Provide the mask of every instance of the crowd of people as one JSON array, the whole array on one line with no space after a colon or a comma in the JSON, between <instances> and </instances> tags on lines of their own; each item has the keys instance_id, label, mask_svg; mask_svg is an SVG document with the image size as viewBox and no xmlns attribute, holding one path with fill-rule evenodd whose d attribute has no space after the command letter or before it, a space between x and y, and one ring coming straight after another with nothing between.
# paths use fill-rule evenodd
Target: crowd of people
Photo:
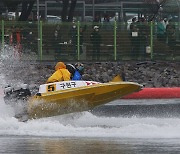
<instances>
[{"instance_id":1,"label":"crowd of people","mask_svg":"<svg viewBox=\"0 0 180 154\"><path fill-rule=\"evenodd\" d=\"M157 24L157 38L159 42L160 40L160 42L168 44L168 45L172 50L174 46L175 46L176 40L176 29L175 25L172 21L171 18L168 22L167 18L163 18L165 19L161 19Z\"/></svg>"},{"instance_id":2,"label":"crowd of people","mask_svg":"<svg viewBox=\"0 0 180 154\"><path fill-rule=\"evenodd\" d=\"M132 55L136 55L136 56L140 55L145 56L146 52L146 47L148 43L149 32L151 32L148 29L148 25L146 23L145 18L139 18L139 20L136 19L136 17L132 19L132 22L130 26L130 36L132 48Z\"/></svg>"},{"instance_id":3,"label":"crowd of people","mask_svg":"<svg viewBox=\"0 0 180 154\"><path fill-rule=\"evenodd\" d=\"M135 56L136 57L140 56L142 57L146 57L148 51L147 51L150 47L150 40L151 34L150 29L150 22L147 21L146 18L142 17L136 18L136 17L132 19L132 24L131 22L129 30L130 34L130 37L129 37L132 49L131 52L131 56ZM100 17L99 16L95 16L95 18L93 22L92 31L90 34L89 39L92 46L92 60L100 60L102 47L100 46L104 43L103 40L103 36L101 32L99 31L102 31L107 30L108 32L107 26L110 21L110 16L106 15L103 22L102 22ZM167 18L164 18L157 22L153 25L153 31L154 33L153 38L156 38L156 40L169 46L172 50L175 45L176 41L176 36L175 31L176 33L176 28L174 24L171 20L167 20ZM77 26L73 21L72 27L69 32L70 43L74 46L73 47L72 49L75 54L77 54L78 36L77 38L78 33L77 30ZM84 33L87 29L86 26L82 27L83 26L80 26L79 37L79 44L80 54L84 53L83 52L84 38Z\"/></svg>"},{"instance_id":4,"label":"crowd of people","mask_svg":"<svg viewBox=\"0 0 180 154\"><path fill-rule=\"evenodd\" d=\"M65 42L69 45L71 45L71 51L73 55L77 55L78 49L78 42L79 44L79 48L80 56L84 51L83 52L84 40L84 32L86 31L87 27L87 25L81 26L79 28L79 43L78 40L78 28L76 23L74 22L73 22L71 27L69 30L68 35L69 41ZM100 58L100 45L102 42L102 37L99 31L100 26L99 25L95 25L93 26L92 27L92 31L90 34L89 38L90 42L92 45L92 59L95 60L99 60ZM63 49L62 48L62 44L64 44L62 36L62 30L59 25L57 25L54 32L54 37L53 44L55 51L57 59L61 54ZM61 42L63 43L60 43Z\"/></svg>"},{"instance_id":5,"label":"crowd of people","mask_svg":"<svg viewBox=\"0 0 180 154\"><path fill-rule=\"evenodd\" d=\"M76 22L70 23L68 25L72 25L68 30L66 38L63 36L65 35L62 27L62 24L58 24L54 25L54 30L51 35L48 33L49 38L46 37L46 32L42 32L45 37L43 39L44 49L47 53L51 52L48 50L54 50L55 56L57 61L61 56L62 50L62 45L65 41L66 43L71 46L71 52L73 55L77 55L78 49L79 46L80 55L84 52L85 48L83 48L85 43L91 44L91 48L89 48L92 56L92 60L100 60L101 50L103 50L101 45L106 43L102 41L105 40L104 37L108 40L108 36L104 36L103 35L102 31L110 32L107 27L110 22L110 16L106 15L102 19L100 16L96 16L92 24L92 27L87 29L86 25L80 25L78 34L78 27ZM130 26L128 30L125 31L128 31L131 48L131 55L136 57L141 56L145 57L147 48L150 44L150 25L148 21L143 17L138 18L134 17ZM28 48L32 48L33 46L37 47L37 38L32 34L35 29L31 29L29 32L26 28L22 27L10 27L6 32L8 36L6 42L15 47L16 54L21 55L23 48L26 48L26 43ZM154 29L155 35L153 35L153 38L157 38L157 42L158 41L167 45L173 50L176 42L176 29L175 24L170 20L166 18L158 20L160 21L156 22L156 25ZM90 42L85 42L85 37ZM87 37L87 31L91 31ZM109 28L112 32L113 27ZM37 51L37 49L33 49L33 51ZM117 31L122 30L123 29L118 29Z\"/></svg>"},{"instance_id":6,"label":"crowd of people","mask_svg":"<svg viewBox=\"0 0 180 154\"><path fill-rule=\"evenodd\" d=\"M150 23L143 17L138 18L138 20L135 16L132 20L132 22L130 25L129 32L130 30L130 37L132 48L132 55L134 55L138 56L139 54L143 56L146 55L146 47L149 46L150 42ZM155 32L157 40L158 41L161 43L167 44L172 50L175 45L176 41L176 28L174 22L173 23L171 19L169 20L167 20L167 18L161 18L159 21L155 22L155 25L153 29Z\"/></svg>"}]
</instances>

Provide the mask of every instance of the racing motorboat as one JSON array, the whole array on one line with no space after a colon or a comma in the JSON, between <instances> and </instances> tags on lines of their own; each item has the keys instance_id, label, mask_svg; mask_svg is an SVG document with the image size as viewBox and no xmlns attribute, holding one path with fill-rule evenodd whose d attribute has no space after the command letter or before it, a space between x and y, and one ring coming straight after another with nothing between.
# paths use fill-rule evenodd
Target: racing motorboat
<instances>
[{"instance_id":1,"label":"racing motorboat","mask_svg":"<svg viewBox=\"0 0 180 154\"><path fill-rule=\"evenodd\" d=\"M142 86L140 84L132 82L126 82L118 81L117 77L111 82L105 83L101 83L93 81L68 81L58 82L40 85L39 92L34 96L29 99L28 106L28 114L30 119L33 118L38 118L66 114L74 112L78 112L90 110L97 106L104 104L105 104L118 98L120 98L131 93L141 90Z\"/></svg>"},{"instance_id":2,"label":"racing motorboat","mask_svg":"<svg viewBox=\"0 0 180 154\"><path fill-rule=\"evenodd\" d=\"M28 119L34 119L38 118L54 116L71 113L91 110L97 106L104 104L127 95L141 90L142 85L134 82L127 82L121 81L120 76L116 76L112 81L107 83L103 83L92 81L67 81L57 82L45 84L40 85L38 93L33 96L28 97L27 102L27 109ZM25 93L29 94L25 89ZM21 95L26 95L21 92Z\"/></svg>"}]
</instances>

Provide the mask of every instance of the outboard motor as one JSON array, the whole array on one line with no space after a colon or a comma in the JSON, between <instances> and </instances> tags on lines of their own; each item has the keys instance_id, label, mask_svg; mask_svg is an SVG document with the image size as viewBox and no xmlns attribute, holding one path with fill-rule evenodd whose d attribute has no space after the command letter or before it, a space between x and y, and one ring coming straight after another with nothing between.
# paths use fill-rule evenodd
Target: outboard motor
<instances>
[{"instance_id":1,"label":"outboard motor","mask_svg":"<svg viewBox=\"0 0 180 154\"><path fill-rule=\"evenodd\" d=\"M4 95L4 100L6 104L10 104L13 100L13 103L17 102L19 100L26 101L29 96L31 96L31 93L27 84L22 84L22 85L14 87L9 86L5 87L4 91L5 97Z\"/></svg>"}]
</instances>

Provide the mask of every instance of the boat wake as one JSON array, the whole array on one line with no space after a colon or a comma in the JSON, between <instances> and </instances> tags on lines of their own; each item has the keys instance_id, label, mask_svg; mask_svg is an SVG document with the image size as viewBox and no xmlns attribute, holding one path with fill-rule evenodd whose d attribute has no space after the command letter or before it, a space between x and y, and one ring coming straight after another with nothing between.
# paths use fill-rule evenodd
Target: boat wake
<instances>
[{"instance_id":1,"label":"boat wake","mask_svg":"<svg viewBox=\"0 0 180 154\"><path fill-rule=\"evenodd\" d=\"M129 117L131 118L121 116L117 117L105 117L107 116L100 117L93 114L89 112L76 113L65 115L53 117L45 118L34 120L30 120L26 122L19 122L18 119L14 118L14 113L13 109L9 106L4 104L2 99L1 101L0 112L0 136L6 135L11 136L11 135L20 136L27 136L64 137L101 137L124 138L180 138L180 131L179 133L180 125L180 118L163 118L147 117L143 118L137 117Z\"/></svg>"}]
</instances>

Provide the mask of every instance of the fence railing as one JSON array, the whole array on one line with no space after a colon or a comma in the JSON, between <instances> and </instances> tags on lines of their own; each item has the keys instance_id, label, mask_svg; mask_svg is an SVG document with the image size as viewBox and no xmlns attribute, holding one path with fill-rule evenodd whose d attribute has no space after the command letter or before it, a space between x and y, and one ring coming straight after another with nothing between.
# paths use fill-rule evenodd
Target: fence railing
<instances>
[{"instance_id":1,"label":"fence railing","mask_svg":"<svg viewBox=\"0 0 180 154\"><path fill-rule=\"evenodd\" d=\"M80 61L108 61L131 60L175 60L180 61L180 51L179 28L177 23L170 23L162 30L162 25L158 25L161 23L148 22L150 23L139 23L129 24L116 22L98 23L82 23L78 22L74 23L62 23L50 24L40 21L40 23L34 22L29 22L1 21L0 26L1 52L3 52L6 48L10 46L15 50L11 51L21 56L26 55L34 53L34 54L38 60L49 60Z\"/></svg>"}]
</instances>

